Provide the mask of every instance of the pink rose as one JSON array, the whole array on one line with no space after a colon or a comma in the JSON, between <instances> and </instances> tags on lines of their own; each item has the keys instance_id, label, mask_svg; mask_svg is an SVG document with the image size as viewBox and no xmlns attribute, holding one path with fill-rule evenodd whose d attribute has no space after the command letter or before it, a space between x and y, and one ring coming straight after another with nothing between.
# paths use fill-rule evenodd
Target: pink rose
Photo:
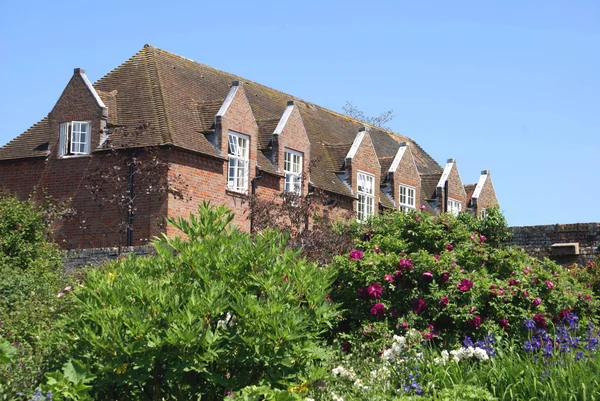
<instances>
[{"instance_id":1,"label":"pink rose","mask_svg":"<svg viewBox=\"0 0 600 401\"><path fill-rule=\"evenodd\" d=\"M440 277L440 281L441 283L445 283L449 281L450 276L449 272L443 272Z\"/></svg>"},{"instance_id":2,"label":"pink rose","mask_svg":"<svg viewBox=\"0 0 600 401\"><path fill-rule=\"evenodd\" d=\"M469 327L474 330L479 328L481 324L482 320L480 316L475 316L475 317L468 319L467 322Z\"/></svg>"},{"instance_id":3,"label":"pink rose","mask_svg":"<svg viewBox=\"0 0 600 401\"><path fill-rule=\"evenodd\" d=\"M446 248L448 251L452 251L454 248L455 247L451 244L448 244L447 243Z\"/></svg>"},{"instance_id":4,"label":"pink rose","mask_svg":"<svg viewBox=\"0 0 600 401\"><path fill-rule=\"evenodd\" d=\"M447 306L449 302L449 297L447 296L445 296L440 299L440 303L439 304L441 308L443 308Z\"/></svg>"},{"instance_id":5,"label":"pink rose","mask_svg":"<svg viewBox=\"0 0 600 401\"><path fill-rule=\"evenodd\" d=\"M350 260L362 260L364 256L363 252L359 250L352 250L349 255Z\"/></svg>"},{"instance_id":6,"label":"pink rose","mask_svg":"<svg viewBox=\"0 0 600 401\"><path fill-rule=\"evenodd\" d=\"M412 270L413 268L413 264L411 260L407 258L404 258L400 260L399 265L400 270Z\"/></svg>"},{"instance_id":7,"label":"pink rose","mask_svg":"<svg viewBox=\"0 0 600 401\"><path fill-rule=\"evenodd\" d=\"M535 307L539 306L541 303L542 302L540 298L538 297L534 298L531 302L531 304Z\"/></svg>"},{"instance_id":8,"label":"pink rose","mask_svg":"<svg viewBox=\"0 0 600 401\"><path fill-rule=\"evenodd\" d=\"M70 286L68 286L64 288L64 291L71 291L72 289L72 287Z\"/></svg>"},{"instance_id":9,"label":"pink rose","mask_svg":"<svg viewBox=\"0 0 600 401\"><path fill-rule=\"evenodd\" d=\"M376 299L377 298L381 297L382 293L382 287L378 282L368 286L367 290L370 298Z\"/></svg>"},{"instance_id":10,"label":"pink rose","mask_svg":"<svg viewBox=\"0 0 600 401\"><path fill-rule=\"evenodd\" d=\"M545 282L548 288L549 289L551 290L555 288L554 282L553 284L551 281L547 280Z\"/></svg>"},{"instance_id":11,"label":"pink rose","mask_svg":"<svg viewBox=\"0 0 600 401\"><path fill-rule=\"evenodd\" d=\"M462 279L458 285L457 283L457 288L461 291L465 292L470 290L473 286L473 282L467 279Z\"/></svg>"},{"instance_id":12,"label":"pink rose","mask_svg":"<svg viewBox=\"0 0 600 401\"><path fill-rule=\"evenodd\" d=\"M370 313L375 316L383 316L385 313L386 309L384 304L382 303L377 303L373 305L370 310Z\"/></svg>"},{"instance_id":13,"label":"pink rose","mask_svg":"<svg viewBox=\"0 0 600 401\"><path fill-rule=\"evenodd\" d=\"M509 328L509 321L505 318L500 318L498 321L499 325L504 328Z\"/></svg>"},{"instance_id":14,"label":"pink rose","mask_svg":"<svg viewBox=\"0 0 600 401\"><path fill-rule=\"evenodd\" d=\"M424 272L421 276L422 280L428 283L432 282L433 280L433 275L431 272L427 271L428 272Z\"/></svg>"},{"instance_id":15,"label":"pink rose","mask_svg":"<svg viewBox=\"0 0 600 401\"><path fill-rule=\"evenodd\" d=\"M480 238L481 242L485 242L487 238L483 235L481 235Z\"/></svg>"},{"instance_id":16,"label":"pink rose","mask_svg":"<svg viewBox=\"0 0 600 401\"><path fill-rule=\"evenodd\" d=\"M390 282L390 283L394 281L394 276L390 274L388 274L384 276L384 280Z\"/></svg>"},{"instance_id":17,"label":"pink rose","mask_svg":"<svg viewBox=\"0 0 600 401\"><path fill-rule=\"evenodd\" d=\"M376 246L374 246L373 249L375 252L375 253L379 254L381 253L381 249Z\"/></svg>"},{"instance_id":18,"label":"pink rose","mask_svg":"<svg viewBox=\"0 0 600 401\"><path fill-rule=\"evenodd\" d=\"M414 313L418 315L422 314L427 308L427 305L425 301L421 298L417 299L416 299L411 302L411 306Z\"/></svg>"}]
</instances>

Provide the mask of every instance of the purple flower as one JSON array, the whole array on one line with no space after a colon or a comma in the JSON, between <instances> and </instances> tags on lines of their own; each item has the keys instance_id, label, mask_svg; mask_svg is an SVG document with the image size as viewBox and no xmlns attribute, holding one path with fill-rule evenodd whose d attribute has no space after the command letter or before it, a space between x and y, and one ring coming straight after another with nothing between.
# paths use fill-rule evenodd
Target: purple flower
<instances>
[{"instance_id":1,"label":"purple flower","mask_svg":"<svg viewBox=\"0 0 600 401\"><path fill-rule=\"evenodd\" d=\"M374 246L373 249L375 252L375 253L379 254L381 253L381 249L376 246Z\"/></svg>"},{"instance_id":2,"label":"purple flower","mask_svg":"<svg viewBox=\"0 0 600 401\"><path fill-rule=\"evenodd\" d=\"M483 235L480 235L480 238L481 242L485 242L487 238Z\"/></svg>"},{"instance_id":3,"label":"purple flower","mask_svg":"<svg viewBox=\"0 0 600 401\"><path fill-rule=\"evenodd\" d=\"M539 297L534 298L531 302L532 306L536 307L541 304L542 301L541 300Z\"/></svg>"},{"instance_id":4,"label":"purple flower","mask_svg":"<svg viewBox=\"0 0 600 401\"><path fill-rule=\"evenodd\" d=\"M427 271L421 275L422 280L428 283L432 282L433 280L433 275L431 272Z\"/></svg>"},{"instance_id":5,"label":"purple flower","mask_svg":"<svg viewBox=\"0 0 600 401\"><path fill-rule=\"evenodd\" d=\"M365 287L359 289L357 294L359 298L365 299L369 297L368 289Z\"/></svg>"},{"instance_id":6,"label":"purple flower","mask_svg":"<svg viewBox=\"0 0 600 401\"><path fill-rule=\"evenodd\" d=\"M470 290L473 286L473 282L467 279L462 279L458 285L457 283L457 288L461 291L465 292Z\"/></svg>"},{"instance_id":7,"label":"purple flower","mask_svg":"<svg viewBox=\"0 0 600 401\"><path fill-rule=\"evenodd\" d=\"M437 260L439 260L439 258L440 258L438 254L434 254L434 258Z\"/></svg>"},{"instance_id":8,"label":"purple flower","mask_svg":"<svg viewBox=\"0 0 600 401\"><path fill-rule=\"evenodd\" d=\"M377 282L367 287L367 289L369 297L375 299L381 297L382 293L382 286Z\"/></svg>"},{"instance_id":9,"label":"purple flower","mask_svg":"<svg viewBox=\"0 0 600 401\"><path fill-rule=\"evenodd\" d=\"M443 296L440 300L440 304L439 302L440 308L443 308L448 305L449 301L449 297L447 296Z\"/></svg>"},{"instance_id":10,"label":"purple flower","mask_svg":"<svg viewBox=\"0 0 600 401\"><path fill-rule=\"evenodd\" d=\"M390 283L394 281L394 276L392 274L388 274L384 276L384 280L390 282Z\"/></svg>"},{"instance_id":11,"label":"purple flower","mask_svg":"<svg viewBox=\"0 0 600 401\"><path fill-rule=\"evenodd\" d=\"M527 329L528 330L534 330L536 325L534 320L530 319L526 319L523 324L523 327Z\"/></svg>"},{"instance_id":12,"label":"purple flower","mask_svg":"<svg viewBox=\"0 0 600 401\"><path fill-rule=\"evenodd\" d=\"M551 281L547 280L545 282L548 288L549 289L551 290L555 288L554 282L553 284Z\"/></svg>"},{"instance_id":13,"label":"purple flower","mask_svg":"<svg viewBox=\"0 0 600 401\"><path fill-rule=\"evenodd\" d=\"M446 248L448 251L452 251L454 248L455 247L451 244L448 244L447 243Z\"/></svg>"},{"instance_id":14,"label":"purple flower","mask_svg":"<svg viewBox=\"0 0 600 401\"><path fill-rule=\"evenodd\" d=\"M422 314L427 308L427 305L425 301L421 298L417 299L416 299L411 302L411 306L414 313L418 315Z\"/></svg>"},{"instance_id":15,"label":"purple flower","mask_svg":"<svg viewBox=\"0 0 600 401\"><path fill-rule=\"evenodd\" d=\"M426 208L426 206L425 205L421 205L420 208L420 210L425 210Z\"/></svg>"},{"instance_id":16,"label":"purple flower","mask_svg":"<svg viewBox=\"0 0 600 401\"><path fill-rule=\"evenodd\" d=\"M382 303L377 303L373 305L370 310L370 313L375 316L383 316L385 313L386 309L384 304Z\"/></svg>"},{"instance_id":17,"label":"purple flower","mask_svg":"<svg viewBox=\"0 0 600 401\"><path fill-rule=\"evenodd\" d=\"M515 279L511 279L508 281L508 285L511 286L517 286L518 284L518 283Z\"/></svg>"},{"instance_id":18,"label":"purple flower","mask_svg":"<svg viewBox=\"0 0 600 401\"><path fill-rule=\"evenodd\" d=\"M440 281L441 283L445 283L449 281L450 276L449 272L443 272L440 277Z\"/></svg>"},{"instance_id":19,"label":"purple flower","mask_svg":"<svg viewBox=\"0 0 600 401\"><path fill-rule=\"evenodd\" d=\"M498 321L499 325L504 328L506 329L509 328L509 323L508 319L504 318L500 318Z\"/></svg>"},{"instance_id":20,"label":"purple flower","mask_svg":"<svg viewBox=\"0 0 600 401\"><path fill-rule=\"evenodd\" d=\"M349 255L350 260L362 260L364 256L363 252L359 250L352 250Z\"/></svg>"}]
</instances>

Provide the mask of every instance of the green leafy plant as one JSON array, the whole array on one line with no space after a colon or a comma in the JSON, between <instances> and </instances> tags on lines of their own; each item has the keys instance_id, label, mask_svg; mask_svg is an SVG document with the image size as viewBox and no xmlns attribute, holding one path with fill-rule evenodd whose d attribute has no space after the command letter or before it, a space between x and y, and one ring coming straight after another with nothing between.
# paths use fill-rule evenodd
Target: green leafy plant
<instances>
[{"instance_id":1,"label":"green leafy plant","mask_svg":"<svg viewBox=\"0 0 600 401\"><path fill-rule=\"evenodd\" d=\"M99 399L188 399L192 398L221 399L227 391L234 391L253 385L265 385L281 389L294 385L313 363L326 357L326 352L320 345L322 335L330 328L338 312L327 296L335 274L333 270L319 268L299 257L298 253L286 248L286 237L275 231L266 231L253 238L230 225L234 215L223 206L215 207L203 202L198 209L198 215L168 221L183 233L186 237L162 238L154 243L157 255L145 258L131 257L88 271L83 287L74 289L75 311L63 321L59 346L65 348L71 356L83 362L97 376L92 394Z\"/></svg>"},{"instance_id":2,"label":"green leafy plant","mask_svg":"<svg viewBox=\"0 0 600 401\"><path fill-rule=\"evenodd\" d=\"M86 366L80 362L75 360L69 360L63 367L62 371L46 372L46 383L43 390L50 391L53 401L72 400L82 401L91 399L89 392L92 388L91 384L95 378Z\"/></svg>"}]
</instances>

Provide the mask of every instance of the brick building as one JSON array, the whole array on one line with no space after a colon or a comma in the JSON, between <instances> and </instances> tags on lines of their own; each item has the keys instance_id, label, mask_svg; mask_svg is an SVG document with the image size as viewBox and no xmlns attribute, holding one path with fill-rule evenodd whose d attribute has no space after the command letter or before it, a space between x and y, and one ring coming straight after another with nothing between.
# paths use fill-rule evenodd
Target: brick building
<instances>
[{"instance_id":1,"label":"brick building","mask_svg":"<svg viewBox=\"0 0 600 401\"><path fill-rule=\"evenodd\" d=\"M77 68L49 115L0 149L0 189L23 198L33 193L68 202L77 213L76 219L64 220L54 232L64 248L88 248L119 245L140 245L161 232L172 233L164 218L188 215L203 199L226 205L236 213L235 223L245 230L251 229L243 201L246 195L273 198L283 191L292 191L306 197L318 188L330 197L337 208L354 213L361 220L387 209L414 209L424 205L430 213L456 212L469 209L479 214L497 202L489 173L484 171L477 185L464 186L453 158L443 168L410 138L374 127L278 91L147 45L143 49L92 85L82 69ZM123 208L118 201L124 192L135 193L135 205ZM178 185L178 197L155 188ZM139 171L152 165L150 180ZM126 232L117 229L125 219L128 223Z\"/></svg>"}]
</instances>

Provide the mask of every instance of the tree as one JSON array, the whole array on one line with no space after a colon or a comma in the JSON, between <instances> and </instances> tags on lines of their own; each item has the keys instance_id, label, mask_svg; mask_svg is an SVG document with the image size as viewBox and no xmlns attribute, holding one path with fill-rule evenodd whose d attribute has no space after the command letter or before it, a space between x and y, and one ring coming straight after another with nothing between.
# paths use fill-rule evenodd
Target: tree
<instances>
[{"instance_id":1,"label":"tree","mask_svg":"<svg viewBox=\"0 0 600 401\"><path fill-rule=\"evenodd\" d=\"M391 130L387 125L394 117L393 110L389 110L382 113L377 117L373 117L365 116L362 110L358 109L352 102L348 101L346 103L342 108L344 114L350 117L376 127L382 128L386 130Z\"/></svg>"}]
</instances>

